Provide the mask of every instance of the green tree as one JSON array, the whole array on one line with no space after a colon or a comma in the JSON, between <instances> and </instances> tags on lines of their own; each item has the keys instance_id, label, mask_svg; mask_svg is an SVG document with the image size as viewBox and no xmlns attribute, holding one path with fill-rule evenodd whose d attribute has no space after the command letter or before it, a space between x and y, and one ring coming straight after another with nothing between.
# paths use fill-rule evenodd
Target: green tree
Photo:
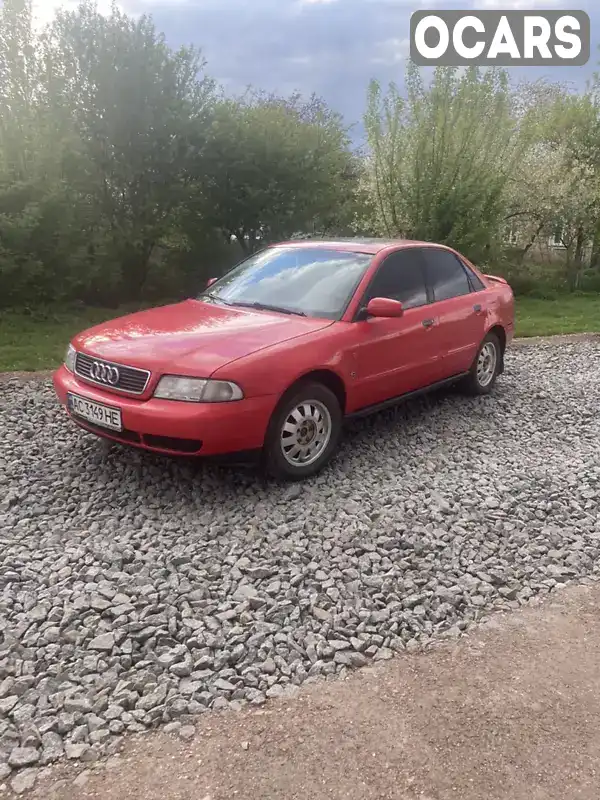
<instances>
[{"instance_id":1,"label":"green tree","mask_svg":"<svg viewBox=\"0 0 600 800\"><path fill-rule=\"evenodd\" d=\"M385 234L452 244L475 259L484 258L497 246L505 212L505 192L507 184L526 146L526 123L519 124L514 116L507 74L501 70L490 70L482 74L474 67L461 74L454 68L437 68L430 84L426 86L417 68L410 64L407 70L405 98L393 83L385 96L377 82L371 82L365 123L370 149L368 163L375 228Z\"/></svg>"},{"instance_id":2,"label":"green tree","mask_svg":"<svg viewBox=\"0 0 600 800\"><path fill-rule=\"evenodd\" d=\"M348 135L338 116L333 114L316 97L304 104L297 94L287 98L252 93L240 99L222 99L214 110L209 138L198 167L197 208L205 220L229 239L236 238L244 252L253 252L261 243L287 238L299 232L326 232L350 223L355 182L356 162L349 148Z\"/></svg>"},{"instance_id":3,"label":"green tree","mask_svg":"<svg viewBox=\"0 0 600 800\"><path fill-rule=\"evenodd\" d=\"M153 252L163 237L171 235L181 209L189 197L190 162L203 147L213 88L212 81L201 75L205 65L197 51L190 49L170 50L148 16L133 20L114 7L108 16L101 15L94 4L86 1L75 12L60 12L44 36L45 81L48 101L59 116L70 119L78 142L67 167L70 184L91 203L94 220L93 239L100 239L102 244L94 247L94 258L120 264L121 278L120 294L123 299L135 299L148 276Z\"/></svg>"},{"instance_id":4,"label":"green tree","mask_svg":"<svg viewBox=\"0 0 600 800\"><path fill-rule=\"evenodd\" d=\"M598 109L593 93L572 94L566 87L541 83L522 87L533 133L529 145L509 183L509 218L517 223L526 243L524 253L541 237L558 236L566 251L564 279L567 287L573 290L580 285L584 272L586 251L597 230L600 210L600 172L594 160L594 137L598 127Z\"/></svg>"},{"instance_id":5,"label":"green tree","mask_svg":"<svg viewBox=\"0 0 600 800\"><path fill-rule=\"evenodd\" d=\"M0 9L0 303L41 301L57 293L57 276L68 270L81 233L73 198L63 178L61 165L64 143L59 135L50 109L43 101L41 86L43 71L39 42L32 28L30 3L25 0L7 0Z\"/></svg>"},{"instance_id":6,"label":"green tree","mask_svg":"<svg viewBox=\"0 0 600 800\"><path fill-rule=\"evenodd\" d=\"M583 244L592 241L591 263L597 272L600 268L600 79L597 75L589 90L581 94L566 94L558 99L549 118L546 135L555 152L559 155L563 168L563 179L566 189L561 196L560 218L564 223L564 229L574 244L574 249L571 273L571 282L578 283L581 277Z\"/></svg>"}]
</instances>

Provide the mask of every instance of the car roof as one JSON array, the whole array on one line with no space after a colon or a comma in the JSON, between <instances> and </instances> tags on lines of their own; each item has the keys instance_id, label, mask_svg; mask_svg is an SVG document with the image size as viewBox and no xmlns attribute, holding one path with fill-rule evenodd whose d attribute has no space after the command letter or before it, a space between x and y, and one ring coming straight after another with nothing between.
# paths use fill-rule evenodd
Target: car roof
<instances>
[{"instance_id":1,"label":"car roof","mask_svg":"<svg viewBox=\"0 0 600 800\"><path fill-rule=\"evenodd\" d=\"M435 243L404 239L371 238L355 237L342 237L334 239L296 239L275 243L270 246L283 247L323 247L354 252L358 252L375 255L382 250L393 246L397 247L410 246L436 246ZM443 247L445 245L436 245Z\"/></svg>"}]
</instances>

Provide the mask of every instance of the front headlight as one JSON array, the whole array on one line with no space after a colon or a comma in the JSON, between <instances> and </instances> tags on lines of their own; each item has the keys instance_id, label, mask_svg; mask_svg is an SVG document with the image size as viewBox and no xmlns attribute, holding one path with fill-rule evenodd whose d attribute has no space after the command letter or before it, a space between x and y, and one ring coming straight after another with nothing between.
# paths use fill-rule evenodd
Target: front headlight
<instances>
[{"instance_id":1,"label":"front headlight","mask_svg":"<svg viewBox=\"0 0 600 800\"><path fill-rule=\"evenodd\" d=\"M233 382L168 375L161 378L154 393L155 398L183 401L212 403L225 402L243 399L243 393L240 387Z\"/></svg>"},{"instance_id":2,"label":"front headlight","mask_svg":"<svg viewBox=\"0 0 600 800\"><path fill-rule=\"evenodd\" d=\"M69 343L64 359L64 363L67 369L72 372L75 372L76 351L74 347Z\"/></svg>"}]
</instances>

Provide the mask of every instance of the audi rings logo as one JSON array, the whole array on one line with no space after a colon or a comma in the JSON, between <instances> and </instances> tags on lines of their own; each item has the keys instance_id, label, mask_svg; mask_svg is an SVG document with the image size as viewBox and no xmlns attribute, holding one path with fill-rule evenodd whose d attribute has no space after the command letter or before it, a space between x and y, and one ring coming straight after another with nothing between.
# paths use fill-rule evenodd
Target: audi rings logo
<instances>
[{"instance_id":1,"label":"audi rings logo","mask_svg":"<svg viewBox=\"0 0 600 800\"><path fill-rule=\"evenodd\" d=\"M117 384L120 376L117 368L94 360L90 368L90 377L97 381L113 386Z\"/></svg>"}]
</instances>

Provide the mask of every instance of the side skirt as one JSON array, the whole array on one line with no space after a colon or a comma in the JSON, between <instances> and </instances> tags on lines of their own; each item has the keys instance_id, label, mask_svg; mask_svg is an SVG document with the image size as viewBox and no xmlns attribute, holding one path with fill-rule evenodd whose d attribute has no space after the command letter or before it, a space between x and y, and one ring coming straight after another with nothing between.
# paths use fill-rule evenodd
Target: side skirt
<instances>
[{"instance_id":1,"label":"side skirt","mask_svg":"<svg viewBox=\"0 0 600 800\"><path fill-rule=\"evenodd\" d=\"M380 403L364 407L345 416L344 420L350 420L368 416L412 399L423 395L441 388L447 387L459 381L468 375L468 371L459 374L427 386L399 396L394 397Z\"/></svg>"}]
</instances>

